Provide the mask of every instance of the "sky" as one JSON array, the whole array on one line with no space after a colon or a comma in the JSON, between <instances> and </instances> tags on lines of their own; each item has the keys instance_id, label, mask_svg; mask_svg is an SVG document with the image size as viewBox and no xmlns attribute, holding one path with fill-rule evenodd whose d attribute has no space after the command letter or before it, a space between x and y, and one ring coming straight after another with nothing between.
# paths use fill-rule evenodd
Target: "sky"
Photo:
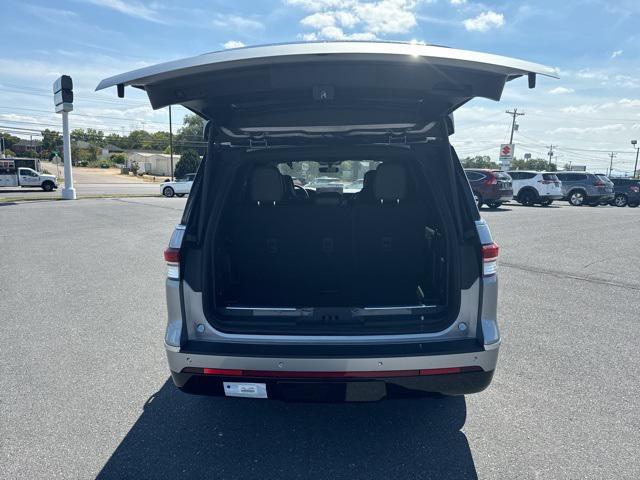
<instances>
[{"instance_id":1,"label":"sky","mask_svg":"<svg viewBox=\"0 0 640 480\"><path fill-rule=\"evenodd\" d=\"M591 170L606 171L609 166L609 152L615 152L614 173L631 173L636 154L629 140L640 138L640 0L529 0L525 1L423 0L200 0L115 0L23 1L3 0L2 45L0 52L0 129L27 138L45 128L60 128L60 117L53 113L51 86L56 77L64 73L73 76L75 101L71 121L72 128L100 128L106 133L127 133L133 129L168 130L168 109L152 110L143 92L127 89L126 99L118 99L114 89L94 93L95 86L103 78L148 65L223 49L280 42L347 39L416 41L515 57L555 67L561 79L539 78L537 88L529 91L525 78L508 83L500 103L476 98L456 112L456 132L450 139L460 155L488 155L496 159L500 144L508 141L511 117L504 112L516 108L526 115L518 117L519 128L514 137L516 157L529 153L534 157L545 157L552 144L559 164L587 165ZM174 108L174 129L179 129L185 110Z\"/></svg>"}]
</instances>

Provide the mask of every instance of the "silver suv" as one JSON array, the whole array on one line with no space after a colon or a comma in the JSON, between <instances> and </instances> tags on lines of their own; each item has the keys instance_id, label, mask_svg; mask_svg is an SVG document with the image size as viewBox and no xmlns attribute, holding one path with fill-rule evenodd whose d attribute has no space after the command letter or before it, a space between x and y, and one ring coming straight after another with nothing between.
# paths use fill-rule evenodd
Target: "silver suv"
<instances>
[{"instance_id":1,"label":"silver suv","mask_svg":"<svg viewBox=\"0 0 640 480\"><path fill-rule=\"evenodd\" d=\"M146 90L154 109L177 103L209 120L205 134L209 150L199 169L182 218L166 249L168 321L165 342L170 371L176 385L185 392L257 398L366 401L416 392L463 394L481 391L489 385L496 367L500 338L497 321L497 247L479 214L460 162L448 139L453 132L452 111L477 96L499 100L506 81L525 75L533 88L537 74L555 76L552 69L518 60L440 47L395 43L329 42L281 45L230 50L145 68L104 80L98 88L117 86L121 97L127 84ZM312 189L293 184L292 176L310 183L327 175L341 184L363 184L358 191Z\"/></svg>"},{"instance_id":2,"label":"silver suv","mask_svg":"<svg viewBox=\"0 0 640 480\"><path fill-rule=\"evenodd\" d=\"M571 172L564 171L555 173L557 177L562 183L562 190L563 198L573 206L592 205L590 206L606 205L614 199L614 185L605 175L586 172Z\"/></svg>"}]
</instances>

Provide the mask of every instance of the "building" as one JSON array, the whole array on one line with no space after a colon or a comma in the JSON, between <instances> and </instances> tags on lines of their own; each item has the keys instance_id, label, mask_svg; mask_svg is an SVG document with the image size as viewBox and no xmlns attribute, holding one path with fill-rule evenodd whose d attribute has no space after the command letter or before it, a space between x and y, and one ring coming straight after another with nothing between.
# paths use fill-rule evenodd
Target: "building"
<instances>
[{"instance_id":1,"label":"building","mask_svg":"<svg viewBox=\"0 0 640 480\"><path fill-rule=\"evenodd\" d=\"M124 153L125 151L123 149L112 144L108 144L101 148L101 151L99 157L100 159L104 160L108 159L114 154Z\"/></svg>"},{"instance_id":2,"label":"building","mask_svg":"<svg viewBox=\"0 0 640 480\"><path fill-rule=\"evenodd\" d=\"M34 139L20 139L19 141L13 144L12 149L17 156L24 154L29 151L32 151L39 154L42 150L42 141Z\"/></svg>"},{"instance_id":3,"label":"building","mask_svg":"<svg viewBox=\"0 0 640 480\"><path fill-rule=\"evenodd\" d=\"M127 166L131 167L134 162L138 164L139 172L161 176L171 176L171 156L160 152L146 151L130 151L126 153L127 157ZM174 164L174 170L176 163L180 160L180 155L173 154Z\"/></svg>"}]
</instances>

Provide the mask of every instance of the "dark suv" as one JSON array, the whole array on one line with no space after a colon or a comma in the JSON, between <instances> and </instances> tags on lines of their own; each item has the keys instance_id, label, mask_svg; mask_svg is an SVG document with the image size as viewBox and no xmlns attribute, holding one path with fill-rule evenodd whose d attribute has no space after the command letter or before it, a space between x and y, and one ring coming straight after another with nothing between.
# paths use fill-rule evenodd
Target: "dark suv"
<instances>
[{"instance_id":1,"label":"dark suv","mask_svg":"<svg viewBox=\"0 0 640 480\"><path fill-rule=\"evenodd\" d=\"M512 179L509 175L503 172L486 169L464 169L477 203L479 209L484 204L493 209L500 207L504 203L513 199Z\"/></svg>"},{"instance_id":2,"label":"dark suv","mask_svg":"<svg viewBox=\"0 0 640 480\"><path fill-rule=\"evenodd\" d=\"M612 178L611 181L614 185L615 196L611 204L619 207L623 207L627 205L630 207L637 207L640 203L640 179L618 178Z\"/></svg>"},{"instance_id":3,"label":"dark suv","mask_svg":"<svg viewBox=\"0 0 640 480\"><path fill-rule=\"evenodd\" d=\"M605 175L586 172L563 172L556 172L557 177L562 183L562 189L563 199L567 201L574 206L589 205L594 206L607 204L613 200L614 196L614 191L613 184Z\"/></svg>"},{"instance_id":4,"label":"dark suv","mask_svg":"<svg viewBox=\"0 0 640 480\"><path fill-rule=\"evenodd\" d=\"M99 87L117 86L121 96L128 85L145 89L155 109L178 103L209 121L205 130L207 148L182 217L165 252L168 317L165 346L173 382L185 392L239 397L363 401L418 392L461 394L477 392L489 386L497 362L500 339L497 321L497 271L498 249L478 211L458 157L448 141L454 127L450 113L477 96L499 100L506 81L525 75L533 88L537 73L554 76L553 70L519 60L440 47L380 42L314 42L234 49L148 67L104 80ZM293 176L310 181L329 174L340 185L363 177L362 187L328 191L294 184ZM510 185L494 201L510 198Z\"/></svg>"}]
</instances>

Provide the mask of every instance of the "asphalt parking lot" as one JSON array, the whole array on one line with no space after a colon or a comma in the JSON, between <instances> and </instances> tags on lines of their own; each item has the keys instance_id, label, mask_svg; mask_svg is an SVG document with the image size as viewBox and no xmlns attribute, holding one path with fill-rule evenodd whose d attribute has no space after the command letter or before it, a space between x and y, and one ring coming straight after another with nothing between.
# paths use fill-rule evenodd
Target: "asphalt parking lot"
<instances>
[{"instance_id":1,"label":"asphalt parking lot","mask_svg":"<svg viewBox=\"0 0 640 480\"><path fill-rule=\"evenodd\" d=\"M640 425L638 323L640 299L640 209L555 206L549 208L512 206L482 212L502 249L500 260L500 311L503 345L494 383L484 393L463 397L384 401L372 404L294 404L272 401L194 397L177 392L169 379L162 343L165 322L163 250L186 199L135 198L0 204L1 256L0 293L0 478L186 478L263 479L516 478L640 478L637 454Z\"/></svg>"}]
</instances>

